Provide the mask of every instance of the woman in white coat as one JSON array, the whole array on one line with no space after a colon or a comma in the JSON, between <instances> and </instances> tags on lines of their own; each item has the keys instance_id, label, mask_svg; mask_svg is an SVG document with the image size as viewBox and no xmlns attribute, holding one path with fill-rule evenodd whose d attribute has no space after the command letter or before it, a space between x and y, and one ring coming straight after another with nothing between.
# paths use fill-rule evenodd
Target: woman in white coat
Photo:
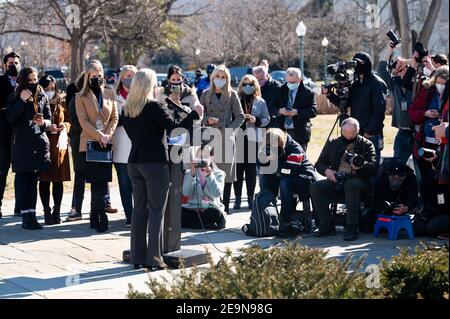
<instances>
[{"instance_id":1,"label":"woman in white coat","mask_svg":"<svg viewBox=\"0 0 450 319\"><path fill-rule=\"evenodd\" d=\"M113 137L113 161L117 174L121 199L126 217L126 225L127 227L131 226L131 218L133 207L132 185L127 170L127 165L131 147L131 142L123 126L122 120L123 116L123 110L131 85L132 80L137 72L137 67L130 65L124 65L121 70L115 91L116 95L116 99L119 117L119 122Z\"/></svg>"}]
</instances>

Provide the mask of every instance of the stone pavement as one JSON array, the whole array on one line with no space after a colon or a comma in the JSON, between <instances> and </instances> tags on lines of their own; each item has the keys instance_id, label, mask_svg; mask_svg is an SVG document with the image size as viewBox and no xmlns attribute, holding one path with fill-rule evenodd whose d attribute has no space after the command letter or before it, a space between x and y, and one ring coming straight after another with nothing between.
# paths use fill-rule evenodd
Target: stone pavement
<instances>
[{"instance_id":1,"label":"stone pavement","mask_svg":"<svg viewBox=\"0 0 450 319\"><path fill-rule=\"evenodd\" d=\"M88 214L84 214L85 220L46 227L40 231L23 230L20 226L21 219L12 216L14 202L8 200L3 207L4 218L0 220L0 298L68 298L72 299L93 298L125 298L130 284L140 291L147 291L146 282L149 276L161 276L169 273L176 274L177 270L162 271L149 274L142 270L135 270L128 264L121 262L122 251L129 248L130 229L124 227L125 221L123 211L110 216L110 232L99 234L89 228ZM255 238L244 235L241 230L242 225L249 221L250 211L243 210L229 215L226 229L218 231L198 231L186 230L182 234L182 248L207 249L217 261L228 246L235 254L241 248L256 244L266 247L283 243L281 238ZM342 229L336 237L314 238L308 233L299 239L300 243L307 246L327 249L330 257L342 258L350 254L357 257L367 253L366 264L377 263L378 257L388 258L398 253L398 246L414 247L421 241L429 242L434 240L423 238L412 240L404 239L393 241L387 240L385 235L375 239L371 234L361 234L360 240L350 243L342 241ZM117 188L111 188L112 206L121 207L119 192ZM62 212L68 212L70 207L71 194L65 194ZM86 191L83 212L87 213L90 203L90 192ZM38 203L39 211L43 211Z\"/></svg>"}]
</instances>

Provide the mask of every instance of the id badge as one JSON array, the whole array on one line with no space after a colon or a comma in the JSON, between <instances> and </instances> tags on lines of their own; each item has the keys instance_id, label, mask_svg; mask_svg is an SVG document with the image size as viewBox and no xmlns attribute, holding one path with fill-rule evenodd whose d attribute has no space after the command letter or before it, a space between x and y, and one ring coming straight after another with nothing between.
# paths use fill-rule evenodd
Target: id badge
<instances>
[{"instance_id":1,"label":"id badge","mask_svg":"<svg viewBox=\"0 0 450 319\"><path fill-rule=\"evenodd\" d=\"M35 134L40 134L41 132L40 126L36 124L34 126L34 130Z\"/></svg>"},{"instance_id":2,"label":"id badge","mask_svg":"<svg viewBox=\"0 0 450 319\"><path fill-rule=\"evenodd\" d=\"M407 111L408 109L407 101L406 100L402 100L401 103L401 111Z\"/></svg>"},{"instance_id":3,"label":"id badge","mask_svg":"<svg viewBox=\"0 0 450 319\"><path fill-rule=\"evenodd\" d=\"M445 198L443 193L439 193L437 196L438 201L438 205L444 205L445 203Z\"/></svg>"},{"instance_id":4,"label":"id badge","mask_svg":"<svg viewBox=\"0 0 450 319\"><path fill-rule=\"evenodd\" d=\"M102 131L104 127L103 128L103 124L101 120L97 120L96 124L96 128L98 131Z\"/></svg>"}]
</instances>

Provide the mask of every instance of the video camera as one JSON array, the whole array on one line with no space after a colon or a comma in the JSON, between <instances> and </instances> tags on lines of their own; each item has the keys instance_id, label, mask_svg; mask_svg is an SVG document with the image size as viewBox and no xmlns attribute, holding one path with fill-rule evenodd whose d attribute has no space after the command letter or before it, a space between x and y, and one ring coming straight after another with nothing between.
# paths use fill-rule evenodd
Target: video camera
<instances>
[{"instance_id":1,"label":"video camera","mask_svg":"<svg viewBox=\"0 0 450 319\"><path fill-rule=\"evenodd\" d=\"M328 91L337 95L339 99L339 107L341 114L347 114L347 111L350 105L349 101L350 99L349 89L353 82L355 78L353 69L356 67L357 63L356 61L339 61L334 64L332 64L327 67L327 71L328 75L332 76L336 83L329 84L322 87Z\"/></svg>"}]
</instances>

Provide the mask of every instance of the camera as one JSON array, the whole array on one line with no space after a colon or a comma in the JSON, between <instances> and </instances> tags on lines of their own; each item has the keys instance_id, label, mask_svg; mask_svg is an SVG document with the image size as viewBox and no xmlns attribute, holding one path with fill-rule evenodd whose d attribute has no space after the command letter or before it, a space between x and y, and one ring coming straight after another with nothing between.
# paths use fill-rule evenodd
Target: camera
<instances>
[{"instance_id":1,"label":"camera","mask_svg":"<svg viewBox=\"0 0 450 319\"><path fill-rule=\"evenodd\" d=\"M415 58L418 63L422 63L423 62L423 58L429 55L429 51L426 49L422 43L418 42L415 46L414 50L416 53L417 51L419 56Z\"/></svg>"},{"instance_id":2,"label":"camera","mask_svg":"<svg viewBox=\"0 0 450 319\"><path fill-rule=\"evenodd\" d=\"M365 161L364 157L358 154L354 153L350 153L346 151L345 152L343 160L349 164L354 166L358 168L362 168L364 166L365 162Z\"/></svg>"},{"instance_id":3,"label":"camera","mask_svg":"<svg viewBox=\"0 0 450 319\"><path fill-rule=\"evenodd\" d=\"M399 37L392 31L394 30L390 30L386 35L387 35L391 42L392 42L391 47L394 48L401 43L401 41Z\"/></svg>"},{"instance_id":4,"label":"camera","mask_svg":"<svg viewBox=\"0 0 450 319\"><path fill-rule=\"evenodd\" d=\"M419 148L418 153L419 157L427 159L432 158L436 155L436 152L434 150L425 148Z\"/></svg>"},{"instance_id":5,"label":"camera","mask_svg":"<svg viewBox=\"0 0 450 319\"><path fill-rule=\"evenodd\" d=\"M182 90L182 86L177 84L178 85L170 84L169 89L171 93L176 95L180 95Z\"/></svg>"},{"instance_id":6,"label":"camera","mask_svg":"<svg viewBox=\"0 0 450 319\"><path fill-rule=\"evenodd\" d=\"M206 160L201 160L197 162L196 162L194 166L197 168L205 168L209 166L210 164L210 162Z\"/></svg>"},{"instance_id":7,"label":"camera","mask_svg":"<svg viewBox=\"0 0 450 319\"><path fill-rule=\"evenodd\" d=\"M329 91L334 93L338 96L339 100L339 104L338 106L342 114L347 114L347 111L350 105L350 94L349 89L353 82L355 78L353 69L356 67L357 63L356 61L339 61L334 64L329 65L327 68L327 74L333 77L336 82L331 84L326 85L322 86Z\"/></svg>"},{"instance_id":8,"label":"camera","mask_svg":"<svg viewBox=\"0 0 450 319\"><path fill-rule=\"evenodd\" d=\"M335 189L336 192L343 192L344 190L344 185L346 180L349 179L350 175L346 173L341 172L337 172L335 175L336 181L337 181Z\"/></svg>"}]
</instances>

